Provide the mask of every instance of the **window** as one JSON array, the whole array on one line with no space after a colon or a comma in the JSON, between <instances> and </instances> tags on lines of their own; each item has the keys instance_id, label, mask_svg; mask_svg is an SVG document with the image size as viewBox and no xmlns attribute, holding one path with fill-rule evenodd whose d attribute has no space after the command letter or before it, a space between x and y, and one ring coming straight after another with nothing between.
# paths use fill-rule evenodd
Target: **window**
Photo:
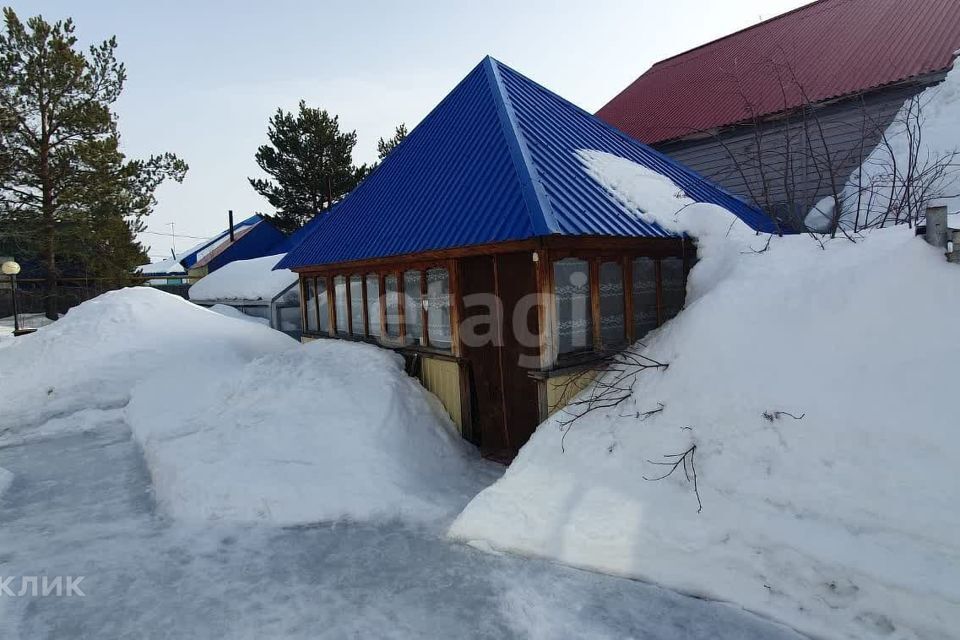
<instances>
[{"instance_id":1,"label":"window","mask_svg":"<svg viewBox=\"0 0 960 640\"><path fill-rule=\"evenodd\" d=\"M277 307L277 323L276 325L279 330L284 332L295 333L301 330L299 308L290 306Z\"/></svg>"},{"instance_id":2,"label":"window","mask_svg":"<svg viewBox=\"0 0 960 640\"><path fill-rule=\"evenodd\" d=\"M400 314L399 301L398 278L397 274L390 274L385 277L384 282L385 293L384 298L386 322L385 332L387 337L396 338L400 336ZM419 314L419 308L414 311Z\"/></svg>"},{"instance_id":3,"label":"window","mask_svg":"<svg viewBox=\"0 0 960 640\"><path fill-rule=\"evenodd\" d=\"M404 273L404 318L406 330L407 344L421 344L423 331L422 322L421 272L413 270Z\"/></svg>"},{"instance_id":4,"label":"window","mask_svg":"<svg viewBox=\"0 0 960 640\"><path fill-rule=\"evenodd\" d=\"M362 278L360 275L351 275L350 280L349 292L350 298L350 306L351 324L350 333L355 336L364 336L364 330L363 320L364 306Z\"/></svg>"},{"instance_id":5,"label":"window","mask_svg":"<svg viewBox=\"0 0 960 640\"><path fill-rule=\"evenodd\" d=\"M567 258L554 262L555 301L556 307L558 352L562 354L591 349L593 345L593 326L591 314L589 282L589 266L586 261L574 258Z\"/></svg>"},{"instance_id":6,"label":"window","mask_svg":"<svg viewBox=\"0 0 960 640\"><path fill-rule=\"evenodd\" d=\"M611 261L601 263L599 271L599 288L600 334L602 345L604 349L619 347L626 343L626 328L624 316L624 291L623 272L620 263Z\"/></svg>"},{"instance_id":7,"label":"window","mask_svg":"<svg viewBox=\"0 0 960 640\"><path fill-rule=\"evenodd\" d=\"M304 299L306 322L305 330L309 332L314 332L318 331L318 322L316 302L317 298L315 288L315 280L312 278L306 278L303 280L304 286Z\"/></svg>"},{"instance_id":8,"label":"window","mask_svg":"<svg viewBox=\"0 0 960 640\"><path fill-rule=\"evenodd\" d=\"M435 268L427 271L427 288L428 304L427 308L428 320L428 335L430 346L436 347L440 349L449 350L451 345L450 297L449 292L449 275L446 269Z\"/></svg>"},{"instance_id":9,"label":"window","mask_svg":"<svg viewBox=\"0 0 960 640\"><path fill-rule=\"evenodd\" d=\"M635 339L640 339L648 332L658 326L656 271L656 260L649 258L642 257L634 259L632 267L633 324Z\"/></svg>"},{"instance_id":10,"label":"window","mask_svg":"<svg viewBox=\"0 0 960 640\"><path fill-rule=\"evenodd\" d=\"M376 274L368 274L366 277L366 304L369 335L376 337L380 337L380 303L379 276Z\"/></svg>"},{"instance_id":11,"label":"window","mask_svg":"<svg viewBox=\"0 0 960 640\"><path fill-rule=\"evenodd\" d=\"M347 304L347 290L345 277L341 275L334 278L336 326L336 332L340 334L345 334L349 333L349 320Z\"/></svg>"},{"instance_id":12,"label":"window","mask_svg":"<svg viewBox=\"0 0 960 640\"><path fill-rule=\"evenodd\" d=\"M661 323L675 317L683 307L685 296L685 283L684 262L682 258L673 257L660 260L661 294L661 310L662 314Z\"/></svg>"},{"instance_id":13,"label":"window","mask_svg":"<svg viewBox=\"0 0 960 640\"><path fill-rule=\"evenodd\" d=\"M319 310L318 317L318 327L319 331L325 333L329 332L329 314L328 309L327 280L324 276L316 279L316 291Z\"/></svg>"}]
</instances>

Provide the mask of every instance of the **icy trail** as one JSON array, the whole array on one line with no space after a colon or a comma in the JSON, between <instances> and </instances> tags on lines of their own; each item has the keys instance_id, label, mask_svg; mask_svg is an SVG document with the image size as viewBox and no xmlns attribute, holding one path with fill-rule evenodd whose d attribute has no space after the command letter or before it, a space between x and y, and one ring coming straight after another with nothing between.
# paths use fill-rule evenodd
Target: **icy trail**
<instances>
[{"instance_id":1,"label":"icy trail","mask_svg":"<svg viewBox=\"0 0 960 640\"><path fill-rule=\"evenodd\" d=\"M0 597L0 627L6 640L43 637L246 638L584 638L729 638L737 640L799 638L795 633L725 605L689 598L646 584L578 571L545 562L482 553L398 524L333 524L286 528L208 524L195 526L172 522L155 511L147 469L119 411L91 430L0 449L0 466L13 472L13 483L0 500L0 575L82 575L85 598Z\"/></svg>"}]
</instances>

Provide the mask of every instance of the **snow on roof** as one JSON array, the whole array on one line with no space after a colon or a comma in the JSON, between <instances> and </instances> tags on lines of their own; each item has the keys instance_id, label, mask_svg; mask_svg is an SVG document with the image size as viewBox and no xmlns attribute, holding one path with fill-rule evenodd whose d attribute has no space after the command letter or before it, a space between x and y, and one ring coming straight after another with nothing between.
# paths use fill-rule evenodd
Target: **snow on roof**
<instances>
[{"instance_id":1,"label":"snow on roof","mask_svg":"<svg viewBox=\"0 0 960 640\"><path fill-rule=\"evenodd\" d=\"M272 270L283 254L245 260L237 260L204 277L189 289L190 300L271 300L297 282L298 275L287 269Z\"/></svg>"},{"instance_id":2,"label":"snow on roof","mask_svg":"<svg viewBox=\"0 0 960 640\"><path fill-rule=\"evenodd\" d=\"M181 274L185 273L185 269L179 264L178 260L171 257L161 261L137 267L137 272L146 275L158 275L172 273Z\"/></svg>"}]
</instances>

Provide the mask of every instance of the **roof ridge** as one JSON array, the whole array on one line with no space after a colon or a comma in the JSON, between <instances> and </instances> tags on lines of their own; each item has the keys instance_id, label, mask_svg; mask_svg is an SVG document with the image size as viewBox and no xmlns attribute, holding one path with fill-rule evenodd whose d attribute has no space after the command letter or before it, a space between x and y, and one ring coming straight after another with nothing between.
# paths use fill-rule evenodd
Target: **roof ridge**
<instances>
[{"instance_id":1,"label":"roof ridge","mask_svg":"<svg viewBox=\"0 0 960 640\"><path fill-rule=\"evenodd\" d=\"M539 171L533 161L521 130L517 123L512 103L500 77L499 61L488 55L483 60L491 90L494 95L496 108L507 145L514 163L518 178L521 182L521 190L528 210L531 226L536 235L549 235L560 231L550 202L539 180Z\"/></svg>"},{"instance_id":2,"label":"roof ridge","mask_svg":"<svg viewBox=\"0 0 960 640\"><path fill-rule=\"evenodd\" d=\"M807 10L817 5L825 4L834 0L814 0L803 5L753 24L747 26L673 55L654 62L647 71L649 71L676 59L693 53L699 50L738 35L766 25L796 13ZM852 0L835 0L837 1L850 1Z\"/></svg>"}]
</instances>

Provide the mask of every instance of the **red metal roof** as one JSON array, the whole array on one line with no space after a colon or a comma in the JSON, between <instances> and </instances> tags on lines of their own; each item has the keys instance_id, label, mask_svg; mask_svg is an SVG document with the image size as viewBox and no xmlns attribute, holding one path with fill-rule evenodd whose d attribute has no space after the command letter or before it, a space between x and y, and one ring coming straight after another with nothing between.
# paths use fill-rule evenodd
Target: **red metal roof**
<instances>
[{"instance_id":1,"label":"red metal roof","mask_svg":"<svg viewBox=\"0 0 960 640\"><path fill-rule=\"evenodd\" d=\"M960 45L960 0L821 0L657 63L597 112L597 116L645 143L655 143L780 112L802 105L856 93L949 68Z\"/></svg>"}]
</instances>

